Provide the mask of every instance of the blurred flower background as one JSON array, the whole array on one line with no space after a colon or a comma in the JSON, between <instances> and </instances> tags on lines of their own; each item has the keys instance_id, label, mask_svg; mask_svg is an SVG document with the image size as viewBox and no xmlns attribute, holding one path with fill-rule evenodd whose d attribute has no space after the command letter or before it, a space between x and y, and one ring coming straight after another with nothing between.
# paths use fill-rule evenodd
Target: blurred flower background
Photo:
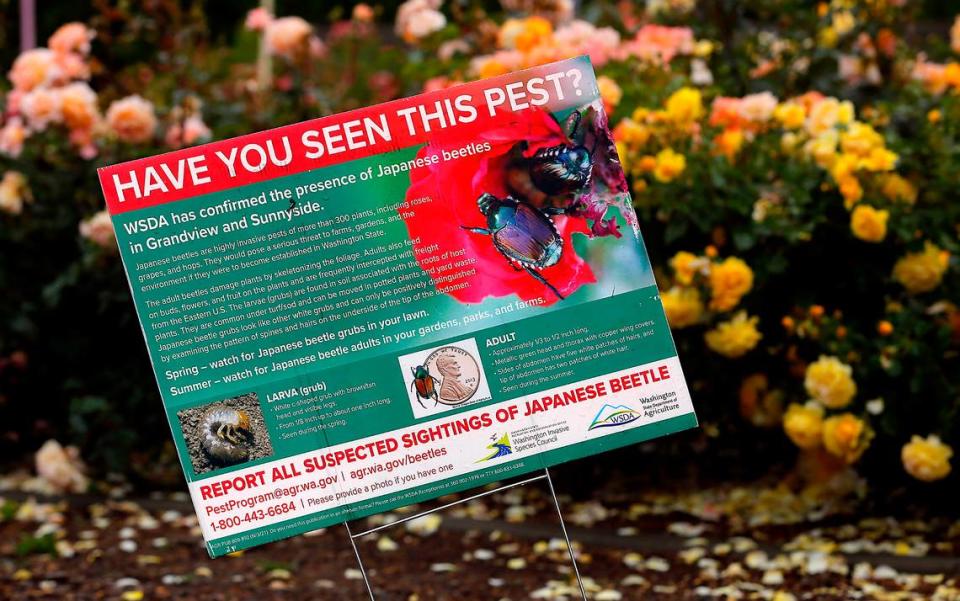
<instances>
[{"instance_id":1,"label":"blurred flower background","mask_svg":"<svg viewBox=\"0 0 960 601\"><path fill-rule=\"evenodd\" d=\"M0 451L19 487L45 491L95 491L111 478L145 490L183 485L94 171L103 165L380 102L586 53L592 60L664 302L702 424L699 431L627 450L589 464L595 475L614 477L637 457L666 485L696 487L769 479L781 490L821 500L845 498L870 507L920 506L956 512L960 439L960 196L960 6L914 0L650 0L643 2L581 0L413 0L379 3L232 3L155 1L45 7L36 16L37 47L16 51L24 34L13 2L0 2L0 57L7 74L0 86L0 283ZM35 455L35 469L14 471Z\"/></svg>"}]
</instances>

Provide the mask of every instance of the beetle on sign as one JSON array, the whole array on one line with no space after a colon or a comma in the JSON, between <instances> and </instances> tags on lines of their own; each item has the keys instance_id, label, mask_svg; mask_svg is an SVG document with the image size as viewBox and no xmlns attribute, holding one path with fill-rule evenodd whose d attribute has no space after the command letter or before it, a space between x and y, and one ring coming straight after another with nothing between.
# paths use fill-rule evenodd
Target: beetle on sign
<instances>
[{"instance_id":1,"label":"beetle on sign","mask_svg":"<svg viewBox=\"0 0 960 601\"><path fill-rule=\"evenodd\" d=\"M559 262L563 251L563 240L551 219L526 201L515 199L509 196L501 199L489 193L482 193L477 202L480 211L486 218L487 228L460 226L471 232L490 236L496 249L516 269L525 271L535 279L546 286L561 300L565 297L539 271Z\"/></svg>"}]
</instances>

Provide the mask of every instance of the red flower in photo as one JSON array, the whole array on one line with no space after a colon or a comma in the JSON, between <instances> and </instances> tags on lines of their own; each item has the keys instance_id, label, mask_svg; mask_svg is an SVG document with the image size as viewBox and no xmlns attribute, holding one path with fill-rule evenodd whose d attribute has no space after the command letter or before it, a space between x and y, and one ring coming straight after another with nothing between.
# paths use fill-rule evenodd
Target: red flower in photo
<instances>
[{"instance_id":1,"label":"red flower in photo","mask_svg":"<svg viewBox=\"0 0 960 601\"><path fill-rule=\"evenodd\" d=\"M477 200L485 191L502 199L509 195L506 179L511 150L520 142L527 142L525 156L531 156L539 149L570 143L562 129L548 113L540 110L528 110L514 115L509 124L484 131L470 139L446 139L434 141L420 150L419 157L460 149L472 142L477 145L489 144L490 149L458 159L445 160L410 171L411 184L405 197L410 207L403 212L410 238L416 241L417 261L433 278L438 288L464 303L479 303L487 297L504 297L513 294L525 302L540 298L546 306L559 300L549 289L523 270L518 270L497 250L491 237L465 230L460 226L487 227L486 219L478 208ZM590 266L576 254L572 242L574 232L589 236L592 232L584 216L551 216L563 241L562 255L556 264L539 271L565 298L580 287L597 281ZM421 251L437 244L435 251L425 254ZM417 205L417 199L430 199ZM437 261L431 257L448 257Z\"/></svg>"}]
</instances>

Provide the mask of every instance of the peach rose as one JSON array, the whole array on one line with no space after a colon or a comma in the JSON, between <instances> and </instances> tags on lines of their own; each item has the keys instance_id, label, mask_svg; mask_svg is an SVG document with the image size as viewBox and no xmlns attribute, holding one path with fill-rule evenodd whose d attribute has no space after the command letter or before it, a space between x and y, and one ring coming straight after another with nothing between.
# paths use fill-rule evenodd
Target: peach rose
<instances>
[{"instance_id":1,"label":"peach rose","mask_svg":"<svg viewBox=\"0 0 960 601\"><path fill-rule=\"evenodd\" d=\"M37 88L24 95L21 101L21 112L32 131L44 131L49 124L61 122L63 118L62 111L62 98L59 89Z\"/></svg>"},{"instance_id":2,"label":"peach rose","mask_svg":"<svg viewBox=\"0 0 960 601\"><path fill-rule=\"evenodd\" d=\"M360 3L353 7L352 16L353 20L361 22L372 22L375 15L373 8L369 5L365 3Z\"/></svg>"},{"instance_id":3,"label":"peach rose","mask_svg":"<svg viewBox=\"0 0 960 601\"><path fill-rule=\"evenodd\" d=\"M90 43L95 35L94 31L83 24L78 22L72 22L63 25L55 31L48 41L48 47L55 52L60 53L67 53L76 52L82 55L89 54L91 47Z\"/></svg>"},{"instance_id":4,"label":"peach rose","mask_svg":"<svg viewBox=\"0 0 960 601\"><path fill-rule=\"evenodd\" d=\"M6 171L0 181L0 211L14 215L19 215L22 211L24 204L30 202L32 198L26 179L22 173L15 171Z\"/></svg>"},{"instance_id":5,"label":"peach rose","mask_svg":"<svg viewBox=\"0 0 960 601\"><path fill-rule=\"evenodd\" d=\"M749 122L758 123L762 123L767 121L772 117L778 102L776 97L770 91L744 96L740 101L738 108L741 117Z\"/></svg>"},{"instance_id":6,"label":"peach rose","mask_svg":"<svg viewBox=\"0 0 960 601\"><path fill-rule=\"evenodd\" d=\"M446 17L438 10L442 4L441 0L406 0L398 9L395 24L395 30L407 43L412 43L437 31L446 26Z\"/></svg>"},{"instance_id":7,"label":"peach rose","mask_svg":"<svg viewBox=\"0 0 960 601\"><path fill-rule=\"evenodd\" d=\"M49 440L36 452L35 459L36 469L39 476L59 492L66 492L81 493L86 491L89 485L89 481L84 472L86 468L80 459L78 449L72 446L64 448L56 440Z\"/></svg>"},{"instance_id":8,"label":"peach rose","mask_svg":"<svg viewBox=\"0 0 960 601\"><path fill-rule=\"evenodd\" d=\"M14 62L8 76L15 89L26 92L41 86L51 84L61 77L61 72L56 62L55 52L45 48L37 48L21 53Z\"/></svg>"},{"instance_id":9,"label":"peach rose","mask_svg":"<svg viewBox=\"0 0 960 601\"><path fill-rule=\"evenodd\" d=\"M4 126L0 131L0 153L12 158L18 157L21 153L23 148L23 144L27 136L27 131L21 118L17 117L12 117Z\"/></svg>"},{"instance_id":10,"label":"peach rose","mask_svg":"<svg viewBox=\"0 0 960 601\"><path fill-rule=\"evenodd\" d=\"M79 231L82 237L105 249L110 249L115 248L116 240L113 226L109 215L106 210L101 210L89 218L82 221L79 225Z\"/></svg>"},{"instance_id":11,"label":"peach rose","mask_svg":"<svg viewBox=\"0 0 960 601\"><path fill-rule=\"evenodd\" d=\"M157 121L152 103L137 95L133 95L113 102L108 109L106 115L106 120L109 127L117 136L122 141L133 143L142 143L150 140L155 132Z\"/></svg>"},{"instance_id":12,"label":"peach rose","mask_svg":"<svg viewBox=\"0 0 960 601\"><path fill-rule=\"evenodd\" d=\"M442 61L446 62L452 60L457 54L468 55L471 49L470 44L466 41L458 37L457 39L445 41L439 47L437 51L437 55Z\"/></svg>"},{"instance_id":13,"label":"peach rose","mask_svg":"<svg viewBox=\"0 0 960 601\"><path fill-rule=\"evenodd\" d=\"M64 121L70 129L90 129L99 119L96 93L85 82L76 82L61 88L61 108Z\"/></svg>"},{"instance_id":14,"label":"peach rose","mask_svg":"<svg viewBox=\"0 0 960 601\"><path fill-rule=\"evenodd\" d=\"M55 56L55 61L63 80L72 80L81 79L86 80L90 78L90 68L85 58L79 54L73 53L57 53Z\"/></svg>"},{"instance_id":15,"label":"peach rose","mask_svg":"<svg viewBox=\"0 0 960 601\"><path fill-rule=\"evenodd\" d=\"M300 17L290 16L274 20L266 26L265 37L267 46L271 54L291 59L305 52L308 48L309 41L312 31L310 24Z\"/></svg>"}]
</instances>

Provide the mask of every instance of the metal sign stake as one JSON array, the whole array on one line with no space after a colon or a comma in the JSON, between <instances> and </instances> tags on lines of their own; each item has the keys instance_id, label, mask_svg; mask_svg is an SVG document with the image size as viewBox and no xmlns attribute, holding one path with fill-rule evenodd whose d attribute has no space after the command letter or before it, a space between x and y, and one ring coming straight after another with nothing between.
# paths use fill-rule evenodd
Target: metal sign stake
<instances>
[{"instance_id":1,"label":"metal sign stake","mask_svg":"<svg viewBox=\"0 0 960 601\"><path fill-rule=\"evenodd\" d=\"M580 573L573 546L568 534L558 498L548 468L545 468L543 474L490 490L475 494L465 498L385 524L368 529L354 535L347 520L343 522L345 527L371 601L376 601L356 540L360 538L384 529L399 525L417 518L486 496L542 480L546 479L560 523L562 533L566 543L568 552L583 601L588 599Z\"/></svg>"},{"instance_id":2,"label":"metal sign stake","mask_svg":"<svg viewBox=\"0 0 960 601\"><path fill-rule=\"evenodd\" d=\"M348 521L344 521L344 525L348 534L348 539L349 539L357 560L363 580L367 589L371 601L375 601L375 599L371 585L367 576L365 567L362 561L358 546L355 541L355 537L352 533Z\"/></svg>"}]
</instances>

